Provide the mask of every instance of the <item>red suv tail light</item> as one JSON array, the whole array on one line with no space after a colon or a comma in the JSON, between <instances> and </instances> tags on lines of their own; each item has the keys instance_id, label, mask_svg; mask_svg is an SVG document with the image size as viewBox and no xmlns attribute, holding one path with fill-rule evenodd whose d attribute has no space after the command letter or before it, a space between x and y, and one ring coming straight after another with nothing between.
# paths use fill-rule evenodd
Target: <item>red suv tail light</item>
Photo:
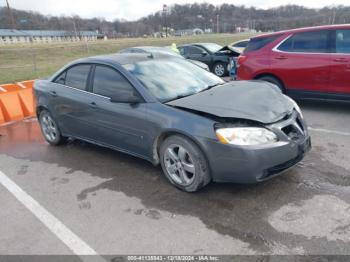
<instances>
[{"instance_id":1,"label":"red suv tail light","mask_svg":"<svg viewBox=\"0 0 350 262\"><path fill-rule=\"evenodd\" d=\"M237 63L237 67L238 67L244 63L247 59L247 56L241 55L238 57Z\"/></svg>"}]
</instances>

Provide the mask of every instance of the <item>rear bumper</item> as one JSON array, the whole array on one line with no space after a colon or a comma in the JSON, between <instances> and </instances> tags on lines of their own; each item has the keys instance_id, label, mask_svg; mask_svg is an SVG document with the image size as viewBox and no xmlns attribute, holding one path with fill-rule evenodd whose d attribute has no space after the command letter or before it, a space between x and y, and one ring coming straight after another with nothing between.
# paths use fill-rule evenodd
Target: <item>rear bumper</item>
<instances>
[{"instance_id":1,"label":"rear bumper","mask_svg":"<svg viewBox=\"0 0 350 262\"><path fill-rule=\"evenodd\" d=\"M202 141L203 145L209 153L208 158L214 182L256 183L267 180L282 173L302 160L307 152L311 149L311 140L308 135L303 141L298 143L293 141L287 142L280 142L267 146L257 146L241 147L230 145L225 145L213 140Z\"/></svg>"},{"instance_id":2,"label":"rear bumper","mask_svg":"<svg viewBox=\"0 0 350 262\"><path fill-rule=\"evenodd\" d=\"M244 67L246 66L240 65L237 64L236 69L237 67L236 72L236 79L240 81L243 80L251 80L255 78L252 76L252 72L251 72L246 68Z\"/></svg>"}]
</instances>

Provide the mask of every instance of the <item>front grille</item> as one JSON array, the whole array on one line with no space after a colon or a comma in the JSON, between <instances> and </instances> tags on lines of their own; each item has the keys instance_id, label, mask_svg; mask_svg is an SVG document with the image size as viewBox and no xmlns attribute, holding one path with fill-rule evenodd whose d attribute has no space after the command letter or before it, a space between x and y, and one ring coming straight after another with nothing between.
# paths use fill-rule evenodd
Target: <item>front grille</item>
<instances>
[{"instance_id":1,"label":"front grille","mask_svg":"<svg viewBox=\"0 0 350 262\"><path fill-rule=\"evenodd\" d=\"M289 125L283 128L282 129L282 130L291 140L296 141L297 141L303 137L294 125Z\"/></svg>"},{"instance_id":2,"label":"front grille","mask_svg":"<svg viewBox=\"0 0 350 262\"><path fill-rule=\"evenodd\" d=\"M304 140L305 136L305 129L303 124L302 121L298 115L296 115L293 121L291 121L285 126L281 127L281 130L290 140L295 141L299 141Z\"/></svg>"}]
</instances>

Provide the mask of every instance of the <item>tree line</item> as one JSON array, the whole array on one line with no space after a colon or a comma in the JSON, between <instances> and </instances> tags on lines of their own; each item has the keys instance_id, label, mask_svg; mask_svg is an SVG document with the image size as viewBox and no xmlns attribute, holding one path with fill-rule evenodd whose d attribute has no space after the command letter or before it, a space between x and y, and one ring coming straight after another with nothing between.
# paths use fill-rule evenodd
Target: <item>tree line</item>
<instances>
[{"instance_id":1,"label":"tree line","mask_svg":"<svg viewBox=\"0 0 350 262\"><path fill-rule=\"evenodd\" d=\"M69 31L78 30L89 30L98 31L111 37L144 36L163 31L166 26L175 30L197 28L206 29L210 29L214 32L227 33L235 32L239 28L248 28L263 32L274 31L307 26L350 23L350 6L340 6L326 7L319 9L308 8L295 5L288 5L275 8L265 9L261 9L252 7L238 6L231 4L224 4L216 6L208 3L196 3L183 5L175 4L170 6L166 12L160 11L149 15L135 21L129 21L118 19L117 18L113 21L107 21L103 18L97 18L85 19L78 16L53 16L43 15L37 12L12 9L13 21L7 7L0 7L0 28L30 30L65 30Z\"/></svg>"}]
</instances>

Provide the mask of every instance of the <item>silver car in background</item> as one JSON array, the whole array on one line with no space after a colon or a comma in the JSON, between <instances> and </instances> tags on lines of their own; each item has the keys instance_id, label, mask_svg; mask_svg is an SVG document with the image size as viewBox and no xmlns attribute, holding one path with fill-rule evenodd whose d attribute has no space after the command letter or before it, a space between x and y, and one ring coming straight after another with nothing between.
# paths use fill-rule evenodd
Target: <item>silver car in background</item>
<instances>
[{"instance_id":1,"label":"silver car in background","mask_svg":"<svg viewBox=\"0 0 350 262\"><path fill-rule=\"evenodd\" d=\"M183 56L171 49L171 47L165 46L166 47L150 46L140 46L136 47L132 47L121 50L119 53L143 53L167 55L174 56L178 58L181 58L185 59ZM188 59L186 60L208 71L210 71L209 66L206 64L196 60Z\"/></svg>"}]
</instances>

